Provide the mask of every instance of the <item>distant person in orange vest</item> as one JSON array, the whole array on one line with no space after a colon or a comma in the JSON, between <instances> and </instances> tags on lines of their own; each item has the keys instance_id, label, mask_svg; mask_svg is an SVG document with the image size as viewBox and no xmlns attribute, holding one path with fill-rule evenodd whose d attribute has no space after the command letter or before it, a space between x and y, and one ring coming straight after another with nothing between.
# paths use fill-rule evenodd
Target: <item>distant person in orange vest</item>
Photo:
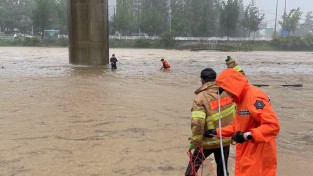
<instances>
[{"instance_id":1,"label":"distant person in orange vest","mask_svg":"<svg viewBox=\"0 0 313 176\"><path fill-rule=\"evenodd\" d=\"M162 58L160 61L161 61L163 65L160 70L162 70L162 69L166 71L169 71L170 69L170 65L168 61Z\"/></svg>"},{"instance_id":2,"label":"distant person in orange vest","mask_svg":"<svg viewBox=\"0 0 313 176\"><path fill-rule=\"evenodd\" d=\"M111 68L113 69L117 69L116 62L118 62L117 57L116 59L115 54L112 54L112 57L110 58Z\"/></svg>"}]
</instances>

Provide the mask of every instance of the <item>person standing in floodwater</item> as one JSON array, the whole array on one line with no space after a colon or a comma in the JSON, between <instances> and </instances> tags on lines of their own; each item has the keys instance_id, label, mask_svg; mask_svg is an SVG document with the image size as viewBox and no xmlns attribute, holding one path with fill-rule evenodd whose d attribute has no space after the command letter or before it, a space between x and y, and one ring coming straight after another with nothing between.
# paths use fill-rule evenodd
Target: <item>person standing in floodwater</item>
<instances>
[{"instance_id":1,"label":"person standing in floodwater","mask_svg":"<svg viewBox=\"0 0 313 176\"><path fill-rule=\"evenodd\" d=\"M163 65L162 66L160 70L164 69L162 70L166 71L170 71L170 65L168 61L162 58L160 61L161 61Z\"/></svg>"},{"instance_id":2,"label":"person standing in floodwater","mask_svg":"<svg viewBox=\"0 0 313 176\"><path fill-rule=\"evenodd\" d=\"M116 62L118 62L117 57L116 59L115 54L112 54L112 57L110 58L111 68L113 69L117 69Z\"/></svg>"},{"instance_id":3,"label":"person standing in floodwater","mask_svg":"<svg viewBox=\"0 0 313 176\"><path fill-rule=\"evenodd\" d=\"M233 102L236 103L236 108L235 121L230 125L220 128L209 129L204 132L204 136L208 137L216 136L220 136L224 138L232 137L233 144L236 144L235 176L276 176L277 163L276 137L279 133L280 129L280 124L277 116L274 110L273 110L269 96L261 90L251 85L246 77L237 70L228 68L219 74L215 81L216 85L220 87L219 92L225 91L232 99Z\"/></svg>"},{"instance_id":4,"label":"person standing in floodwater","mask_svg":"<svg viewBox=\"0 0 313 176\"><path fill-rule=\"evenodd\" d=\"M212 68L207 68L202 70L200 74L201 82L201 87L195 91L196 96L195 97L192 104L191 115L191 130L192 134L189 140L191 144L190 149L188 153L190 153L190 160L186 169L185 176L193 176L197 175L198 170L201 166L205 159L212 154L214 154L216 165L216 176L222 176L229 175L227 167L230 148L231 139L229 138L222 139L222 144L223 146L221 151L220 141L218 137L204 137L203 134L205 130L211 129L219 126L219 118L221 118L223 122L222 127L226 126L230 124L234 121L235 105L230 97L225 93L222 94L220 99L218 99L217 91L219 87L215 85L216 73ZM224 170L223 161L225 162L225 174ZM191 149L194 149L193 153L191 155ZM219 101L222 104L219 108Z\"/></svg>"}]
</instances>

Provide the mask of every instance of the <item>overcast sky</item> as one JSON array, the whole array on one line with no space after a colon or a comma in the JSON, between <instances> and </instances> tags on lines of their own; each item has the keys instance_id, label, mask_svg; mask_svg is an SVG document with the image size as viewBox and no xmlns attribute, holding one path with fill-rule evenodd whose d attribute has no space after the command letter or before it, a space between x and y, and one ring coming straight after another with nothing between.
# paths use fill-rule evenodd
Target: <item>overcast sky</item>
<instances>
[{"instance_id":1,"label":"overcast sky","mask_svg":"<svg viewBox=\"0 0 313 176\"><path fill-rule=\"evenodd\" d=\"M273 27L275 22L276 4L277 0L256 0L256 5L260 10L264 11L265 15L265 20L267 21L268 25L268 27ZM313 11L313 0L286 0L286 9L287 13L292 9L297 9L295 8L300 7L301 11L303 12L302 16L302 20L306 19L305 18L306 13L310 11ZM281 16L282 16L284 12L285 0L278 0L278 20L281 20ZM244 5L248 5L250 1L251 0L243 0L244 4Z\"/></svg>"}]
</instances>

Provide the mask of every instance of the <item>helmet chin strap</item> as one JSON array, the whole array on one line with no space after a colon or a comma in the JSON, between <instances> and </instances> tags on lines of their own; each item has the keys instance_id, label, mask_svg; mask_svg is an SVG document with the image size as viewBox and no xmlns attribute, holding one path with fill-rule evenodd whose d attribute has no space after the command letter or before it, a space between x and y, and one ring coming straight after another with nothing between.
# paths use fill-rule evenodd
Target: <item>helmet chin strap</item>
<instances>
[{"instance_id":1,"label":"helmet chin strap","mask_svg":"<svg viewBox=\"0 0 313 176\"><path fill-rule=\"evenodd\" d=\"M226 170L226 166L224 157L223 142L222 134L221 125L221 110L220 99L220 95L224 90L222 88L220 88L217 93L218 95L218 106L219 122L219 134L220 146L222 161L223 166L223 170L224 176L227 176ZM221 89L221 92L220 90Z\"/></svg>"}]
</instances>

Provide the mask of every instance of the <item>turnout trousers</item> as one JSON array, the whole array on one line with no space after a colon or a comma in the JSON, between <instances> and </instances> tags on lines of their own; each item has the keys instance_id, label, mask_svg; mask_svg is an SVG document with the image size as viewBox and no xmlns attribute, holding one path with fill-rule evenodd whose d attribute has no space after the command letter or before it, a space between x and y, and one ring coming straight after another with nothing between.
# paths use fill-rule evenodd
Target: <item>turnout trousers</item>
<instances>
[{"instance_id":1,"label":"turnout trousers","mask_svg":"<svg viewBox=\"0 0 313 176\"><path fill-rule=\"evenodd\" d=\"M203 154L199 153L199 152L196 148L195 151L193 153L192 159L192 163L194 163L195 171L197 172L200 167L205 159L213 153L214 153L214 157L217 167L217 176L224 176L223 165L222 157L220 148L215 148L217 149L203 149ZM224 157L227 175L229 175L227 166L228 162L229 153L230 147L230 145L226 145L228 146L223 147ZM192 167L190 163L189 163L185 173L185 176L194 176L192 172Z\"/></svg>"}]
</instances>

